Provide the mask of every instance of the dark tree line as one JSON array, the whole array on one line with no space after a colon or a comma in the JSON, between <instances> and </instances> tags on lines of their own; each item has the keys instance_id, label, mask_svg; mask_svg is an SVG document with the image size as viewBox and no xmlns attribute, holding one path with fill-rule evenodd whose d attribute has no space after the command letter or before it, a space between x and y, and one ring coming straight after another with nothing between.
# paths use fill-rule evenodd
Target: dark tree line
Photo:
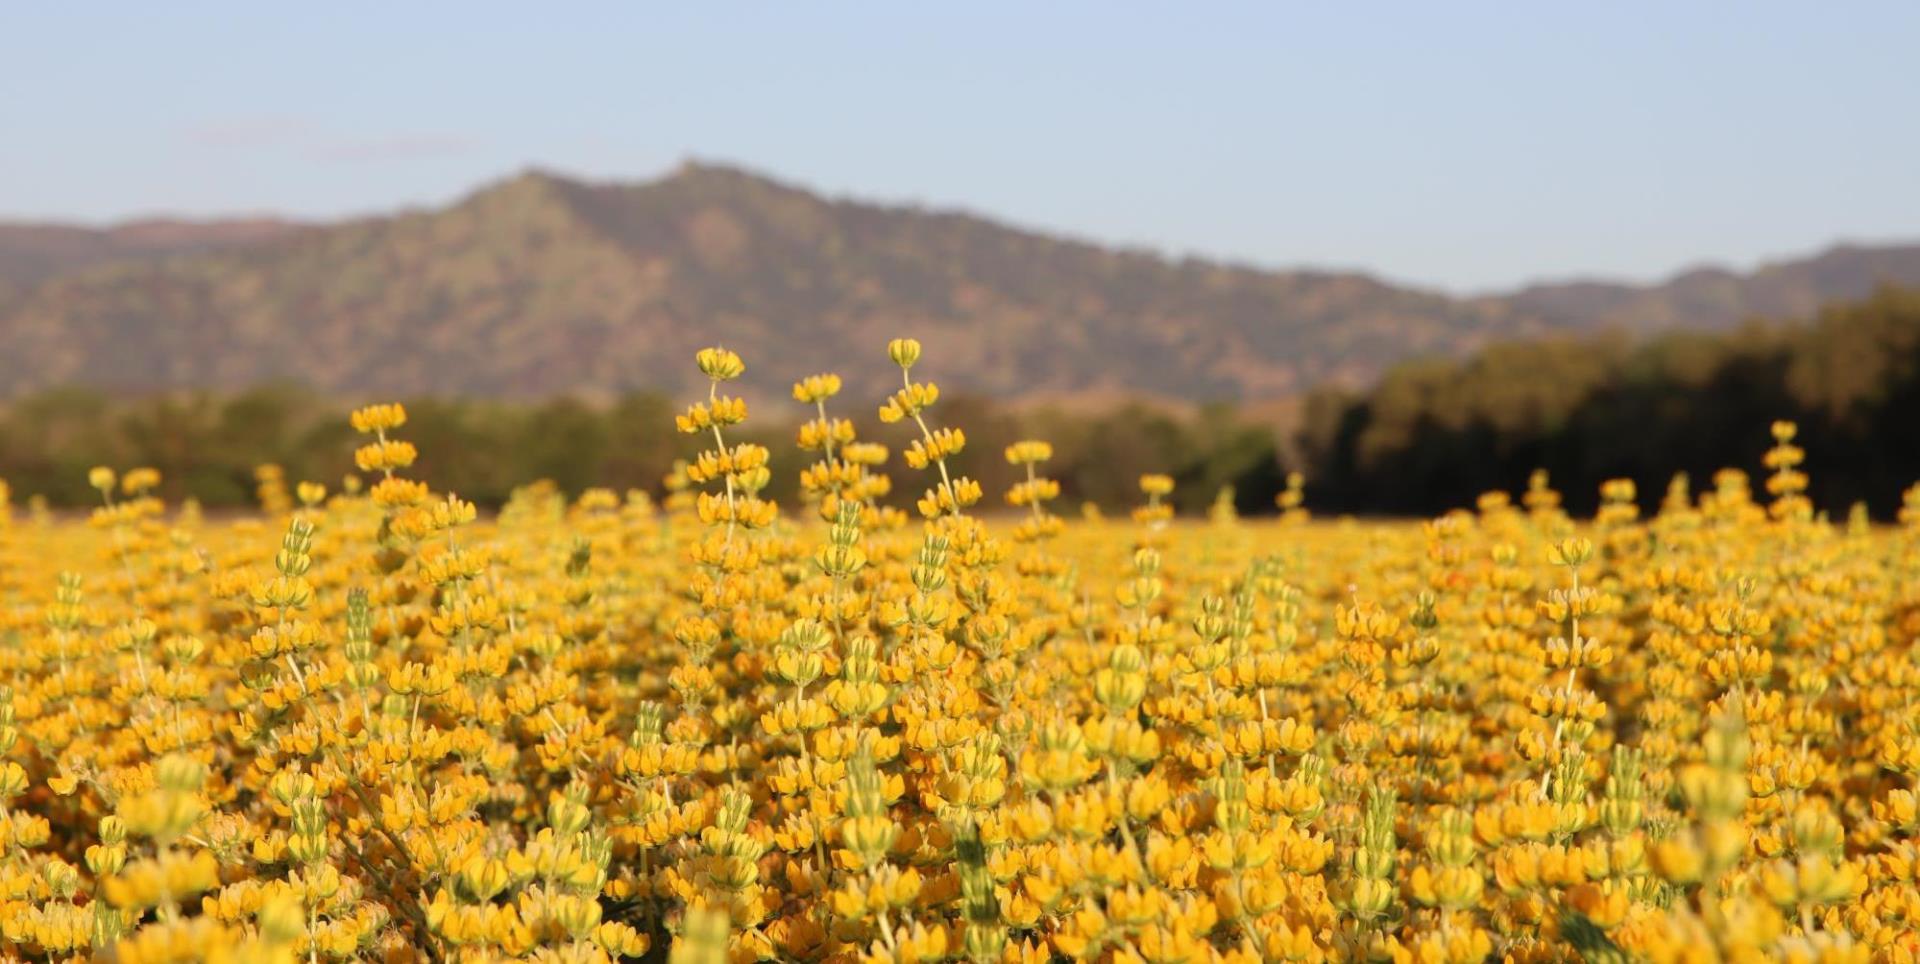
<instances>
[{"instance_id":1,"label":"dark tree line","mask_svg":"<svg viewBox=\"0 0 1920 964\"><path fill-rule=\"evenodd\" d=\"M1883 518L1897 507L1902 489L1920 478L1920 293L1884 288L1864 300L1827 306L1806 324L1753 324L1726 334L1676 334L1636 344L1617 337L1555 339L1498 345L1462 362L1426 362L1402 366L1362 394L1321 393L1309 401L1299 444L1310 478L1309 501L1322 510L1430 514L1469 503L1483 491L1520 489L1534 468L1546 468L1572 509L1590 511L1605 478L1633 478L1648 505L1657 501L1674 472L1688 472L1699 489L1719 467L1740 467L1757 476L1772 419L1799 421L1816 505L1837 514L1859 500Z\"/></svg>"}]
</instances>

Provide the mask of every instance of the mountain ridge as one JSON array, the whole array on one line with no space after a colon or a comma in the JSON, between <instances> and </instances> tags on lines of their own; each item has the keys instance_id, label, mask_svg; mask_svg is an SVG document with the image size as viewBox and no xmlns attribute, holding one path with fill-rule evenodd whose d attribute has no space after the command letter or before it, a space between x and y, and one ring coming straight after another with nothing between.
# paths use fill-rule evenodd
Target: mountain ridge
<instances>
[{"instance_id":1,"label":"mountain ridge","mask_svg":"<svg viewBox=\"0 0 1920 964\"><path fill-rule=\"evenodd\" d=\"M265 216L202 219L171 217L150 217L126 220L99 227L47 222L0 222L0 281L29 282L95 263L122 258L187 253L256 242L301 230L305 225L287 219Z\"/></svg>"},{"instance_id":2,"label":"mountain ridge","mask_svg":"<svg viewBox=\"0 0 1920 964\"><path fill-rule=\"evenodd\" d=\"M346 395L595 396L649 388L679 394L700 387L686 357L703 344L725 341L748 357L754 393L777 397L786 381L817 370L839 370L863 396L887 392L890 380L876 346L909 332L927 342L930 374L952 388L1010 398L1139 395L1191 401L1286 398L1325 383L1364 384L1401 359L1462 354L1496 339L1618 328L1637 335L1676 328L1720 330L1752 316L1793 317L1884 283L1920 284L1920 245L1834 245L1811 257L1770 263L1750 272L1693 268L1655 286L1586 280L1540 284L1497 295L1458 296L1349 270L1264 268L1058 237L965 211L830 197L733 166L691 161L651 182L588 181L533 167L489 183L448 204L314 225L280 221L167 222L130 234L112 227L86 235L37 235L0 223L0 396L66 383L137 392L184 387L227 389L287 377Z\"/></svg>"}]
</instances>

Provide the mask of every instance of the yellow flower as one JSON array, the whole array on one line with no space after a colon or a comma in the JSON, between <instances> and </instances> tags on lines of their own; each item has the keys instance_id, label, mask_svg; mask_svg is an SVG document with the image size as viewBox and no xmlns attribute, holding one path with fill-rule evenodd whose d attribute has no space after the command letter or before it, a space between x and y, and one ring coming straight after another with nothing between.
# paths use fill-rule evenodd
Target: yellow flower
<instances>
[{"instance_id":1,"label":"yellow flower","mask_svg":"<svg viewBox=\"0 0 1920 964\"><path fill-rule=\"evenodd\" d=\"M351 413L350 422L355 431L364 434L373 434L392 430L403 426L406 422L407 416L403 406L395 403L372 405L358 409Z\"/></svg>"},{"instance_id":2,"label":"yellow flower","mask_svg":"<svg viewBox=\"0 0 1920 964\"><path fill-rule=\"evenodd\" d=\"M745 372L744 362L737 353L721 348L705 348L696 353L696 363L700 371L715 382L730 380L738 377Z\"/></svg>"},{"instance_id":3,"label":"yellow flower","mask_svg":"<svg viewBox=\"0 0 1920 964\"><path fill-rule=\"evenodd\" d=\"M919 359L921 355L921 345L917 340L910 338L895 338L889 342L887 349L889 359L903 369L910 369Z\"/></svg>"},{"instance_id":4,"label":"yellow flower","mask_svg":"<svg viewBox=\"0 0 1920 964\"><path fill-rule=\"evenodd\" d=\"M807 404L814 404L836 395L841 387L841 380L838 375L829 373L808 376L795 384L793 388L793 396L797 401Z\"/></svg>"}]
</instances>

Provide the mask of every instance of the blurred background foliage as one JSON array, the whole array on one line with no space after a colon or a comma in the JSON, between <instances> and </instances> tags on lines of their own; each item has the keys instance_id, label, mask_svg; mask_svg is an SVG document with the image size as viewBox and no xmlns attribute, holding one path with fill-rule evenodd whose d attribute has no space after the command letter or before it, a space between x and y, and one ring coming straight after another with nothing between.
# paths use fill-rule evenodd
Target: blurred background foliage
<instances>
[{"instance_id":1,"label":"blurred background foliage","mask_svg":"<svg viewBox=\"0 0 1920 964\"><path fill-rule=\"evenodd\" d=\"M1008 443L1029 437L1051 440L1064 498L1113 510L1137 502L1137 477L1150 471L1172 474L1181 511L1199 513L1229 486L1241 513L1269 511L1289 469L1308 476L1309 505L1321 513L1426 515L1469 502L1485 490L1518 491L1534 468L1545 468L1573 510L1590 511L1602 479L1634 478L1644 503L1656 503L1674 472L1688 472L1697 490L1723 465L1757 470L1773 418L1800 422L1817 506L1838 513L1860 500L1884 518L1920 472L1920 292L1885 287L1866 299L1831 305L1800 324L1754 325L1726 334L1673 334L1636 342L1617 335L1504 342L1463 360L1403 363L1366 391L1317 391L1285 414L1220 404L1181 410L1135 402L1100 409L1017 406L962 395L943 402L941 424L963 428L969 441L956 466L996 494L1016 480L1000 454ZM331 397L283 383L236 393L118 397L81 389L46 390L0 407L0 473L20 500L38 493L58 508L91 504L85 470L94 465L157 467L168 498L194 498L211 510L252 504L256 464L279 463L289 478L337 485L350 468L354 438L343 413L362 400ZM544 477L571 494L595 485L658 491L674 460L697 448L672 428L679 400L639 392L602 404L566 398L535 402L410 398L407 437L420 447L419 475L440 489L496 506L516 487ZM766 445L773 452L774 496L790 506L802 456L792 442L801 406L756 405L740 439ZM907 437L873 417L876 402L847 395L834 399L830 413L856 419L862 437L898 449ZM896 497L909 502L925 481L894 461Z\"/></svg>"}]
</instances>

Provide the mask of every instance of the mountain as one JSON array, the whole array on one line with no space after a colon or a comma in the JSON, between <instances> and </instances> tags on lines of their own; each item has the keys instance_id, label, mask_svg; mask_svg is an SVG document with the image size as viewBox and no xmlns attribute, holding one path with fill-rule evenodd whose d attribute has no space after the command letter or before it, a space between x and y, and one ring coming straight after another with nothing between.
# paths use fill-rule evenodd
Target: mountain
<instances>
[{"instance_id":1,"label":"mountain","mask_svg":"<svg viewBox=\"0 0 1920 964\"><path fill-rule=\"evenodd\" d=\"M654 182L601 185L534 171L488 186L447 207L325 225L58 234L58 229L0 229L0 395L74 382L130 392L181 387L236 388L272 379L297 379L348 396L605 394L649 387L682 396L704 390L689 358L698 347L719 342L743 352L755 394L776 397L790 380L815 371L841 371L855 397L870 401L895 385L881 348L888 337L911 333L927 344L927 374L945 387L1025 400L1142 395L1184 400L1284 398L1325 382L1365 383L1393 362L1419 355L1460 355L1495 340L1562 331L1727 327L1750 315L1796 315L1823 301L1861 295L1879 281L1920 283L1920 247L1846 248L1744 274L1696 271L1652 287L1591 284L1536 286L1506 296L1458 298L1354 273L1264 270L1065 241L965 214L828 198L734 168L691 163Z\"/></svg>"},{"instance_id":2,"label":"mountain","mask_svg":"<svg viewBox=\"0 0 1920 964\"><path fill-rule=\"evenodd\" d=\"M102 229L55 224L0 224L0 282L23 284L104 261L133 257L197 252L258 242L295 232L300 226L273 217L208 221L157 219L134 221Z\"/></svg>"},{"instance_id":3,"label":"mountain","mask_svg":"<svg viewBox=\"0 0 1920 964\"><path fill-rule=\"evenodd\" d=\"M1589 329L1615 328L1639 333L1682 328L1724 329L1749 318L1807 318L1825 304L1865 296L1881 283L1912 284L1920 280L1920 244L1873 247L1842 244L1811 257L1765 265L1747 275L1713 267L1686 271L1659 285L1642 287L1598 282L1535 285L1494 300L1524 315L1553 318L1561 325Z\"/></svg>"}]
</instances>

